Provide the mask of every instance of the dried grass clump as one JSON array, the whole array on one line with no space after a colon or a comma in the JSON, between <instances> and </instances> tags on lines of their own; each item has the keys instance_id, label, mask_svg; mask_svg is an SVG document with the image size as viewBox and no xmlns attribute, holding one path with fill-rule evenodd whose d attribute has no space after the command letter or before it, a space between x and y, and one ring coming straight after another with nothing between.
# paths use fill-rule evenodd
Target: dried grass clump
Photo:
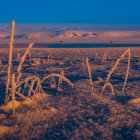
<instances>
[{"instance_id":1,"label":"dried grass clump","mask_svg":"<svg viewBox=\"0 0 140 140\"><path fill-rule=\"evenodd\" d=\"M34 95L39 92L39 93L43 93L43 92L40 80L38 77L34 76L28 76L26 79L20 82L16 85L16 87L18 90L21 86L22 85L24 84L24 89L22 94L24 94L24 92L25 88L29 87L28 97L32 96L31 95L31 93L32 91ZM32 85L29 84L30 82L31 84Z\"/></svg>"},{"instance_id":2,"label":"dried grass clump","mask_svg":"<svg viewBox=\"0 0 140 140\"><path fill-rule=\"evenodd\" d=\"M8 67L7 74L8 72L8 77L6 87L6 101L8 96L8 91L9 87L11 74L12 62L12 54L13 48L14 36L15 30L14 29L15 23L14 19L11 24L11 35L10 42L9 47L10 45L9 56Z\"/></svg>"},{"instance_id":3,"label":"dried grass clump","mask_svg":"<svg viewBox=\"0 0 140 140\"><path fill-rule=\"evenodd\" d=\"M28 99L30 96L31 98L31 94L32 92L35 96L36 93L44 93L44 91L43 91L41 83L43 83L46 79L51 78L51 85L55 86L51 88L56 88L56 83L54 77L58 77L59 79L59 85L58 85L59 87L61 83L62 85L62 80L66 81L69 85L73 87L73 85L68 79L64 77L64 73L62 70L61 75L53 73L43 78L44 79L40 81L40 79L38 77L34 76L29 76L24 80L20 82L16 85L16 89L17 89L15 93L22 97L22 98L27 99L27 97L26 97L23 95L24 93L25 88L29 88L28 95ZM24 83L24 89L22 93L20 93L21 86L23 85Z\"/></svg>"},{"instance_id":4,"label":"dried grass clump","mask_svg":"<svg viewBox=\"0 0 140 140\"><path fill-rule=\"evenodd\" d=\"M73 83L72 83L66 78L62 75L54 73L51 74L43 78L43 80L41 80L41 84L42 83L47 79L53 77L57 77L62 79L68 83L69 85L73 87Z\"/></svg>"},{"instance_id":5,"label":"dried grass clump","mask_svg":"<svg viewBox=\"0 0 140 140\"><path fill-rule=\"evenodd\" d=\"M5 65L0 72L4 72L7 67L9 66L7 65Z\"/></svg>"},{"instance_id":6,"label":"dried grass clump","mask_svg":"<svg viewBox=\"0 0 140 140\"><path fill-rule=\"evenodd\" d=\"M39 66L41 63L40 58L33 58L33 62L32 65L37 66Z\"/></svg>"},{"instance_id":7,"label":"dried grass clump","mask_svg":"<svg viewBox=\"0 0 140 140\"><path fill-rule=\"evenodd\" d=\"M22 75L22 73L20 72L17 77L16 82L17 83L18 83Z\"/></svg>"},{"instance_id":8,"label":"dried grass clump","mask_svg":"<svg viewBox=\"0 0 140 140\"><path fill-rule=\"evenodd\" d=\"M21 60L21 56L20 52L17 51L17 59L15 60L20 61Z\"/></svg>"},{"instance_id":9,"label":"dried grass clump","mask_svg":"<svg viewBox=\"0 0 140 140\"><path fill-rule=\"evenodd\" d=\"M52 57L52 55L48 55L47 64L55 64L55 62Z\"/></svg>"},{"instance_id":10,"label":"dried grass clump","mask_svg":"<svg viewBox=\"0 0 140 140\"><path fill-rule=\"evenodd\" d=\"M49 77L51 78L50 87L50 88L55 89L56 87L56 82L54 77Z\"/></svg>"},{"instance_id":11,"label":"dried grass clump","mask_svg":"<svg viewBox=\"0 0 140 140\"><path fill-rule=\"evenodd\" d=\"M12 61L13 49L14 35L15 31L14 29L15 23L14 19L11 24L11 35L10 42L9 47L10 45L9 56L8 67L7 71L8 75L6 87L6 95L5 104L7 104L9 100L11 95L12 95L13 105L13 110L14 110L15 94L16 93L20 91L16 91L16 85L19 81L22 75L21 71L20 73L22 67L22 63L23 64L27 54L28 54L30 50L34 43L35 42L30 43L29 46L22 57L18 67L17 70L17 74L18 74L15 82L15 73L11 78ZM10 84L12 85L12 88L9 88ZM11 79L12 77L12 81L10 81ZM9 92L10 89L10 94ZM18 95L20 94L19 92ZM13 114L15 114L14 112ZM11 82L13 83L10 83Z\"/></svg>"},{"instance_id":12,"label":"dried grass clump","mask_svg":"<svg viewBox=\"0 0 140 140\"><path fill-rule=\"evenodd\" d=\"M7 102L9 101L11 95L12 97L12 102L10 102L2 108L3 109L5 110L10 109L12 108L13 110L13 116L15 116L15 108L21 105L20 104L17 100L16 102L15 96L16 94L21 97L25 100L25 102L23 101L24 104L30 104L30 103L32 104L33 102L31 98L30 100L31 94L32 91L35 96L36 93L40 93L43 92L40 82L40 79L39 78L35 76L31 77L31 76L28 77L23 81L17 84L15 81L15 74L13 74L12 77L12 86L11 90L9 87L10 92L9 96L7 98ZM24 93L25 92L21 93L20 94L21 89L21 85L24 84L25 82L24 88L29 87L28 97L25 96ZM27 82L31 81L31 85L29 85L29 83ZM13 104L11 105L10 103L11 103ZM36 82L36 87L35 85Z\"/></svg>"},{"instance_id":13,"label":"dried grass clump","mask_svg":"<svg viewBox=\"0 0 140 140\"><path fill-rule=\"evenodd\" d=\"M11 32L10 45L9 43L10 49L9 54L8 69L7 71L8 75L6 87L6 97L5 101L6 105L9 100L11 95L12 96L13 110L13 115L15 115L15 93L19 94L17 95L22 95L19 92L19 88L17 92L16 90L16 86L19 81L21 76L22 76L22 73L20 72L22 67L22 65L26 57L26 56L34 43L33 42L29 44L29 46L25 53L22 57L18 67L17 69L18 75L17 74L17 79L15 82L15 73L14 75L13 73L11 78L12 61L13 45L14 40L14 36L15 30L14 31L15 22L13 19L11 26ZM9 87L10 83L10 79L12 79L11 83L12 87L10 88ZM9 92L10 89L10 93Z\"/></svg>"},{"instance_id":14,"label":"dried grass clump","mask_svg":"<svg viewBox=\"0 0 140 140\"><path fill-rule=\"evenodd\" d=\"M31 84L30 89L28 93L28 97L32 96L31 95L31 90L34 94L34 95L39 92L39 93L43 93L43 91L40 80L38 77L35 77L35 79L33 79ZM35 85L36 83L36 87ZM35 86L35 90L34 88Z\"/></svg>"},{"instance_id":15,"label":"dried grass clump","mask_svg":"<svg viewBox=\"0 0 140 140\"><path fill-rule=\"evenodd\" d=\"M114 97L114 90L112 85L109 81L104 87L103 85L102 91L103 89L103 92L108 85L111 89L111 91ZM100 97L101 97L101 96L100 95Z\"/></svg>"},{"instance_id":16,"label":"dried grass clump","mask_svg":"<svg viewBox=\"0 0 140 140\"><path fill-rule=\"evenodd\" d=\"M92 96L93 94L93 89L94 89L92 80L91 76L90 65L89 67L88 56L86 59L86 62L88 70L90 80L91 92Z\"/></svg>"},{"instance_id":17,"label":"dried grass clump","mask_svg":"<svg viewBox=\"0 0 140 140\"><path fill-rule=\"evenodd\" d=\"M104 81L101 77L97 77L98 81L93 82L97 84L104 82Z\"/></svg>"},{"instance_id":18,"label":"dried grass clump","mask_svg":"<svg viewBox=\"0 0 140 140\"><path fill-rule=\"evenodd\" d=\"M103 61L101 62L106 62L107 58L107 53L104 53L101 59Z\"/></svg>"},{"instance_id":19,"label":"dried grass clump","mask_svg":"<svg viewBox=\"0 0 140 140\"><path fill-rule=\"evenodd\" d=\"M32 62L31 53L31 48L28 53L30 61L30 64Z\"/></svg>"},{"instance_id":20,"label":"dried grass clump","mask_svg":"<svg viewBox=\"0 0 140 140\"><path fill-rule=\"evenodd\" d=\"M61 86L63 80L60 76L58 82L58 84L57 91L62 92L63 91L60 86ZM64 76L64 70L62 70L60 74L62 76Z\"/></svg>"},{"instance_id":21,"label":"dried grass clump","mask_svg":"<svg viewBox=\"0 0 140 140\"><path fill-rule=\"evenodd\" d=\"M58 85L59 86L62 84L62 80L64 80L60 77L59 76ZM64 70L62 70L60 75L63 76L64 76Z\"/></svg>"},{"instance_id":22,"label":"dried grass clump","mask_svg":"<svg viewBox=\"0 0 140 140\"><path fill-rule=\"evenodd\" d=\"M98 53L96 53L95 56L95 60L98 60Z\"/></svg>"},{"instance_id":23,"label":"dried grass clump","mask_svg":"<svg viewBox=\"0 0 140 140\"><path fill-rule=\"evenodd\" d=\"M12 102L13 112L13 116L15 116L15 90L16 86L15 79L15 74L12 74Z\"/></svg>"},{"instance_id":24,"label":"dried grass clump","mask_svg":"<svg viewBox=\"0 0 140 140\"><path fill-rule=\"evenodd\" d=\"M108 77L107 77L103 87L102 88L101 94L100 97L101 97L105 88L108 84L109 78L110 80L111 74L115 71L113 70L117 69L117 65L119 64L120 60L124 59L124 57L127 53L128 55L128 62L127 71L125 77L124 86L123 84L122 95L124 93L124 89L126 85L128 77L130 66L130 49L127 49L120 57L116 62L114 66L108 75ZM112 86L112 88L113 88L113 87Z\"/></svg>"},{"instance_id":25,"label":"dried grass clump","mask_svg":"<svg viewBox=\"0 0 140 140\"><path fill-rule=\"evenodd\" d=\"M31 42L25 52L21 59L21 60L17 69L17 72L20 73L22 67L22 63L23 64L26 57L30 50L34 44L34 42Z\"/></svg>"}]
</instances>

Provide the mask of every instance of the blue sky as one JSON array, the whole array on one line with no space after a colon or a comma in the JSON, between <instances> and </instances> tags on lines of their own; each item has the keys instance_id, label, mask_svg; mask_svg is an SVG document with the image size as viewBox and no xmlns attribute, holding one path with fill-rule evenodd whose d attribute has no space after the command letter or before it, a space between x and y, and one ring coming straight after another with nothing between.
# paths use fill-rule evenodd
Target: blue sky
<instances>
[{"instance_id":1,"label":"blue sky","mask_svg":"<svg viewBox=\"0 0 140 140\"><path fill-rule=\"evenodd\" d=\"M10 23L13 18L17 23L54 23L61 24L65 23L74 24L140 24L140 0L1 0L0 3L0 23Z\"/></svg>"}]
</instances>

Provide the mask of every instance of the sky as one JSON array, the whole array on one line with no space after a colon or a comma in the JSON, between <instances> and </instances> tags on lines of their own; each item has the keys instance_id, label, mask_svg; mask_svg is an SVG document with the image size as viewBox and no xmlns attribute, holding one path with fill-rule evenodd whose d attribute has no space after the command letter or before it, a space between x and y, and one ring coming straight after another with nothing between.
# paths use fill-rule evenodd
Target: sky
<instances>
[{"instance_id":1,"label":"sky","mask_svg":"<svg viewBox=\"0 0 140 140\"><path fill-rule=\"evenodd\" d=\"M16 22L17 23L33 23L38 24L43 23L64 24L66 23L71 24L140 24L140 0L0 0L0 23L10 23L13 18Z\"/></svg>"}]
</instances>

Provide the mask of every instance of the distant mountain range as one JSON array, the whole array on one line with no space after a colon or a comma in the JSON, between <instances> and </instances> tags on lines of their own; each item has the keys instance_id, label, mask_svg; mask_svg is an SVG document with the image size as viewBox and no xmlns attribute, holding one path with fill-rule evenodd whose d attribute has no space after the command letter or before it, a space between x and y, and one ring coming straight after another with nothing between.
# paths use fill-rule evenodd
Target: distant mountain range
<instances>
[{"instance_id":1,"label":"distant mountain range","mask_svg":"<svg viewBox=\"0 0 140 140\"><path fill-rule=\"evenodd\" d=\"M15 34L15 42L25 42L34 41L38 43L126 43L139 44L140 42L140 31L94 31L88 31L70 30L62 30L62 31L44 32L37 32L25 33L21 33ZM4 41L9 40L10 36L10 34L8 33L0 32L0 43L1 45Z\"/></svg>"}]
</instances>

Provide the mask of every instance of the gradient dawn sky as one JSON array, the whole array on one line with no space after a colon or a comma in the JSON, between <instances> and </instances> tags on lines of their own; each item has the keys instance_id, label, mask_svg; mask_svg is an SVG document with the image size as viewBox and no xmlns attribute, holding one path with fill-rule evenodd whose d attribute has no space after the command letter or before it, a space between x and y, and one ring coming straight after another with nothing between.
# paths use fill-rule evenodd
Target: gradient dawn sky
<instances>
[{"instance_id":1,"label":"gradient dawn sky","mask_svg":"<svg viewBox=\"0 0 140 140\"><path fill-rule=\"evenodd\" d=\"M13 18L17 23L54 23L61 24L65 23L80 24L140 24L140 0L1 0L0 3L0 23L10 23Z\"/></svg>"}]
</instances>

